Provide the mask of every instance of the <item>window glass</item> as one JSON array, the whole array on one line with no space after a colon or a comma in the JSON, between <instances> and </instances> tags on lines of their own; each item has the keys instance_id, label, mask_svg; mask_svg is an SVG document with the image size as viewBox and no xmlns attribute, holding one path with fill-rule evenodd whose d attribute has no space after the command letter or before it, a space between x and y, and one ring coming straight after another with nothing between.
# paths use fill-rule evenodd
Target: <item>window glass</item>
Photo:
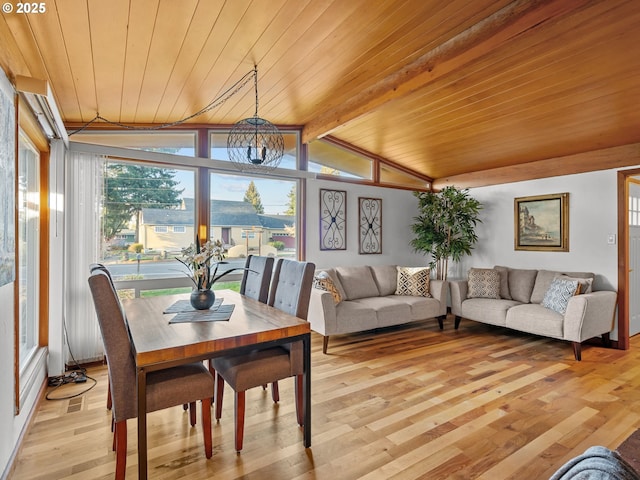
<instances>
[{"instance_id":1,"label":"window glass","mask_svg":"<svg viewBox=\"0 0 640 480\"><path fill-rule=\"evenodd\" d=\"M297 169L297 133L286 132L282 132L284 143L284 154L278 168L291 169ZM224 131L225 132L210 132L210 158L217 160L230 161L227 152L227 142L228 132Z\"/></svg>"},{"instance_id":2,"label":"window glass","mask_svg":"<svg viewBox=\"0 0 640 480\"><path fill-rule=\"evenodd\" d=\"M425 189L429 187L429 182L397 169L382 163L380 165L380 183Z\"/></svg>"},{"instance_id":3,"label":"window glass","mask_svg":"<svg viewBox=\"0 0 640 480\"><path fill-rule=\"evenodd\" d=\"M154 152L165 153L183 156L195 157L196 153L196 132L174 131L165 131L159 132L140 132L136 131L128 132L99 132L95 131L81 132L73 135L70 139L77 142L111 146Z\"/></svg>"},{"instance_id":4,"label":"window glass","mask_svg":"<svg viewBox=\"0 0 640 480\"><path fill-rule=\"evenodd\" d=\"M317 140L309 143L308 147L308 170L312 172L352 179L372 179L372 160L368 158L350 151L346 149L322 140Z\"/></svg>"},{"instance_id":5,"label":"window glass","mask_svg":"<svg viewBox=\"0 0 640 480\"><path fill-rule=\"evenodd\" d=\"M116 280L153 279L169 277L183 277L186 270L174 257L180 256L181 249L193 243L195 236L195 172L191 170L160 167L132 162L123 162L108 160L105 164L101 217L102 262L107 266Z\"/></svg>"},{"instance_id":6,"label":"window glass","mask_svg":"<svg viewBox=\"0 0 640 480\"><path fill-rule=\"evenodd\" d=\"M247 254L264 255L272 255L278 257L297 258L296 227L297 181L290 180L226 174L210 173L210 198L211 204L210 237L215 240L220 239L225 247L229 268L243 266Z\"/></svg>"},{"instance_id":7,"label":"window glass","mask_svg":"<svg viewBox=\"0 0 640 480\"><path fill-rule=\"evenodd\" d=\"M19 139L18 170L18 239L19 251L18 266L19 276L18 294L19 300L19 352L20 370L24 368L38 347L39 296L40 206L40 186L39 153L22 133Z\"/></svg>"}]
</instances>

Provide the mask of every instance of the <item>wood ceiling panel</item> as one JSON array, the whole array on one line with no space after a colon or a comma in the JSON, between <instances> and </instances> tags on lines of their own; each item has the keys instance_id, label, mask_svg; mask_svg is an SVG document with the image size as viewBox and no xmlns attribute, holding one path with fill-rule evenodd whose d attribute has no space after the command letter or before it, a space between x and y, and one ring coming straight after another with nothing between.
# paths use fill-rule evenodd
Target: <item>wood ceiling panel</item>
<instances>
[{"instance_id":1,"label":"wood ceiling panel","mask_svg":"<svg viewBox=\"0 0 640 480\"><path fill-rule=\"evenodd\" d=\"M197 0L182 0L178 2L171 2L161 1L158 9L145 70L134 122L139 123L153 122L168 81L185 39L189 27L193 19L193 15L197 4Z\"/></svg>"},{"instance_id":2,"label":"wood ceiling panel","mask_svg":"<svg viewBox=\"0 0 640 480\"><path fill-rule=\"evenodd\" d=\"M151 42L160 0L138 0L130 4L128 11L129 19L129 26L126 37L125 64L123 78L123 86L121 94L121 107L118 117L111 120L127 123L132 123L136 117L139 99L149 55Z\"/></svg>"},{"instance_id":3,"label":"wood ceiling panel","mask_svg":"<svg viewBox=\"0 0 640 480\"><path fill-rule=\"evenodd\" d=\"M280 125L303 125L308 138L329 132L337 139L436 179L484 169L494 169L640 141L640 81L640 28L640 2L634 0L411 0L278 0L267 4L262 0L121 0L100 3L83 0L50 0L47 15L3 15L6 27L0 22L0 39L12 32L14 40L0 55L0 64L10 71L49 79L66 122L90 121L97 112L111 120L133 123L166 123L186 117L213 101L258 64L260 116ZM206 114L192 119L193 123L231 124L254 113L254 94L251 80L238 95Z\"/></svg>"},{"instance_id":4,"label":"wood ceiling panel","mask_svg":"<svg viewBox=\"0 0 640 480\"><path fill-rule=\"evenodd\" d=\"M122 94L127 42L127 33L129 17L128 6L128 0L109 0L109 2L88 2L91 46L91 52L94 58L93 67L95 78L96 102L95 114L99 113L106 118L119 119L122 108ZM85 118L85 122L93 117Z\"/></svg>"}]
</instances>

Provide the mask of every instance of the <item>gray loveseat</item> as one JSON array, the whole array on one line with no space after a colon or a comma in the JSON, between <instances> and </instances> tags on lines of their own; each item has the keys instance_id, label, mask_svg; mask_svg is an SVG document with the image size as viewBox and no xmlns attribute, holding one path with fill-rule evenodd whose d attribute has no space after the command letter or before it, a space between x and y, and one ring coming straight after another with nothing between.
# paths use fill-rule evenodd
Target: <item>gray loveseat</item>
<instances>
[{"instance_id":1,"label":"gray loveseat","mask_svg":"<svg viewBox=\"0 0 640 480\"><path fill-rule=\"evenodd\" d=\"M476 293L475 298L470 298L468 280L450 281L451 301L451 310L455 317L455 328L458 329L462 317L463 318L534 334L572 342L576 360L581 360L581 342L601 335L604 343L608 346L610 330L612 331L617 295L614 291L592 291L594 273L515 269L497 266L500 282L498 298L482 298L491 294ZM569 296L564 314L542 305L548 304L546 297L554 279L568 279L580 279L582 293Z\"/></svg>"},{"instance_id":2,"label":"gray loveseat","mask_svg":"<svg viewBox=\"0 0 640 480\"><path fill-rule=\"evenodd\" d=\"M339 303L331 292L312 288L308 317L312 330L324 336L323 353L327 352L329 335L345 334L352 333L437 317L441 329L447 312L448 282L436 280L429 280L429 292L431 297L407 295L396 295L398 271L395 265L385 266L365 266L341 267L317 270L316 275L323 271L331 279L338 292Z\"/></svg>"}]
</instances>

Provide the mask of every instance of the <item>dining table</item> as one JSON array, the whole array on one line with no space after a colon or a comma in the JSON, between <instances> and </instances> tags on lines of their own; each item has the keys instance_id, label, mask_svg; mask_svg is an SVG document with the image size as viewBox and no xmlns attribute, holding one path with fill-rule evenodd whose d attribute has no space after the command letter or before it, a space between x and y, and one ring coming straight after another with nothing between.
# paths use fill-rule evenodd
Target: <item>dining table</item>
<instances>
[{"instance_id":1,"label":"dining table","mask_svg":"<svg viewBox=\"0 0 640 480\"><path fill-rule=\"evenodd\" d=\"M138 430L138 471L140 480L147 479L146 373L183 364L206 360L210 358L276 346L298 341L302 341L304 358L303 387L303 443L306 448L311 447L311 355L309 322L231 290L215 290L217 301L213 308L219 308L221 312L231 312L225 315L193 310L188 301L189 294L167 295L142 298L124 299L122 303L126 316L136 365L138 402L137 422Z\"/></svg>"}]
</instances>

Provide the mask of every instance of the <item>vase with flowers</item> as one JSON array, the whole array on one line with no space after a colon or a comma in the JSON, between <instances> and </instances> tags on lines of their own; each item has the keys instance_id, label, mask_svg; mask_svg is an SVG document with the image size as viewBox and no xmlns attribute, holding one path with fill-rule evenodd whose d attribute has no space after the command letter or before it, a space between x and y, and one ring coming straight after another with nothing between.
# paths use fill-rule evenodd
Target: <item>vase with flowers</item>
<instances>
[{"instance_id":1,"label":"vase with flowers","mask_svg":"<svg viewBox=\"0 0 640 480\"><path fill-rule=\"evenodd\" d=\"M196 242L185 248L181 251L182 258L174 257L181 263L186 266L189 271L186 275L190 277L194 285L190 298L190 302L194 309L199 310L205 310L210 308L215 302L215 294L212 288L215 282L226 275L234 271L247 269L243 267L240 267L226 270L218 275L219 266L228 263L224 261L224 248L220 240L209 240L201 245L198 237L196 237Z\"/></svg>"}]
</instances>

